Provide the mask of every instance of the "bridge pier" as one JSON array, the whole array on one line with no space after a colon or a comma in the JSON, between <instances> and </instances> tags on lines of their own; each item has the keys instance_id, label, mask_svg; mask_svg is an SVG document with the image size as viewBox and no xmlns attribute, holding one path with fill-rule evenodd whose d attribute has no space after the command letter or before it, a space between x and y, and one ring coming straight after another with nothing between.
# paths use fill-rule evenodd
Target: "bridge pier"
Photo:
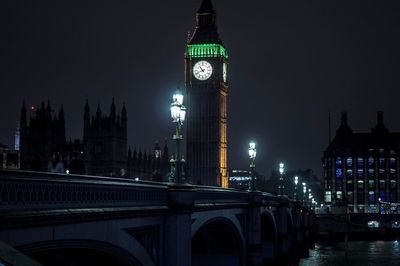
<instances>
[{"instance_id":1,"label":"bridge pier","mask_svg":"<svg viewBox=\"0 0 400 266\"><path fill-rule=\"evenodd\" d=\"M179 186L169 186L168 199L168 205L171 211L168 215L166 225L166 235L165 255L166 265L186 266L192 264L192 249L191 245L192 239L191 229L192 225L192 211L194 203L194 198L193 196L194 192L193 187L181 185Z\"/></svg>"},{"instance_id":2,"label":"bridge pier","mask_svg":"<svg viewBox=\"0 0 400 266\"><path fill-rule=\"evenodd\" d=\"M258 191L254 192L249 192L248 201L249 199L250 206L247 210L247 215L248 219L247 226L247 246L246 250L247 256L247 265L252 265L256 266L263 265L263 256L262 251L263 253L262 247L263 248L261 240L261 218L260 211L262 204L262 193Z\"/></svg>"}]
</instances>

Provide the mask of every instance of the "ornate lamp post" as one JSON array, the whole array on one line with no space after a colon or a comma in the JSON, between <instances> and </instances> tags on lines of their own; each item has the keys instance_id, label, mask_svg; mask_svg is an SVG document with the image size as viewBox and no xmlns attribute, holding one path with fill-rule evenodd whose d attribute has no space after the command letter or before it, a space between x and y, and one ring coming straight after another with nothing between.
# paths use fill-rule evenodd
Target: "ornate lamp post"
<instances>
[{"instance_id":1,"label":"ornate lamp post","mask_svg":"<svg viewBox=\"0 0 400 266\"><path fill-rule=\"evenodd\" d=\"M298 180L298 176L295 176L294 179L295 187L294 196L294 200L297 201L298 200L297 197L297 190Z\"/></svg>"},{"instance_id":2,"label":"ornate lamp post","mask_svg":"<svg viewBox=\"0 0 400 266\"><path fill-rule=\"evenodd\" d=\"M180 142L183 138L181 132L181 128L185 119L186 115L186 108L183 104L183 100L184 96L179 90L173 96L173 101L170 108L171 110L171 117L173 121L176 125L176 131L173 137L176 143L176 151L175 158L171 158L171 168L172 182L178 184L183 183L182 172L182 162L183 164L185 159L181 158L180 149Z\"/></svg>"},{"instance_id":3,"label":"ornate lamp post","mask_svg":"<svg viewBox=\"0 0 400 266\"><path fill-rule=\"evenodd\" d=\"M278 190L278 195L281 196L284 194L283 176L284 170L284 163L281 162L279 165L279 170L280 176Z\"/></svg>"},{"instance_id":4,"label":"ornate lamp post","mask_svg":"<svg viewBox=\"0 0 400 266\"><path fill-rule=\"evenodd\" d=\"M254 163L256 156L256 146L255 142L250 142L248 151L251 162L250 164L251 172L249 188L249 191L254 191L256 190L255 181L255 177L254 173L255 163Z\"/></svg>"}]
</instances>

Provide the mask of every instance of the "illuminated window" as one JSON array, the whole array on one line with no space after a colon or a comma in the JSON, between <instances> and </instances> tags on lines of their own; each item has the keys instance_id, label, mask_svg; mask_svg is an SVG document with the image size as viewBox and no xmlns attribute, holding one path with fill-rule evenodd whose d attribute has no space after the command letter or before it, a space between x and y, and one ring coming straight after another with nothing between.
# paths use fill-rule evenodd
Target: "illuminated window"
<instances>
[{"instance_id":1,"label":"illuminated window","mask_svg":"<svg viewBox=\"0 0 400 266\"><path fill-rule=\"evenodd\" d=\"M202 57L216 57L220 56L228 59L228 55L225 49L222 45L218 44L192 44L187 46L187 48L186 55L193 58Z\"/></svg>"},{"instance_id":2,"label":"illuminated window","mask_svg":"<svg viewBox=\"0 0 400 266\"><path fill-rule=\"evenodd\" d=\"M342 178L343 176L343 172L341 168L336 168L336 177L338 178Z\"/></svg>"},{"instance_id":3,"label":"illuminated window","mask_svg":"<svg viewBox=\"0 0 400 266\"><path fill-rule=\"evenodd\" d=\"M336 160L336 165L342 165L342 161L341 157L337 157Z\"/></svg>"},{"instance_id":4,"label":"illuminated window","mask_svg":"<svg viewBox=\"0 0 400 266\"><path fill-rule=\"evenodd\" d=\"M382 148L380 149L379 150L379 154L384 154L384 149Z\"/></svg>"},{"instance_id":5,"label":"illuminated window","mask_svg":"<svg viewBox=\"0 0 400 266\"><path fill-rule=\"evenodd\" d=\"M371 191L369 191L368 194L368 202L370 203L374 203L375 201L375 192Z\"/></svg>"},{"instance_id":6,"label":"illuminated window","mask_svg":"<svg viewBox=\"0 0 400 266\"><path fill-rule=\"evenodd\" d=\"M379 166L380 168L384 168L385 166L385 159L383 158L379 158Z\"/></svg>"},{"instance_id":7,"label":"illuminated window","mask_svg":"<svg viewBox=\"0 0 400 266\"><path fill-rule=\"evenodd\" d=\"M374 177L375 175L374 171L375 173L374 169L368 169L368 176L370 177Z\"/></svg>"},{"instance_id":8,"label":"illuminated window","mask_svg":"<svg viewBox=\"0 0 400 266\"><path fill-rule=\"evenodd\" d=\"M396 164L396 159L394 158L390 158L389 161L389 165L391 168L395 168Z\"/></svg>"},{"instance_id":9,"label":"illuminated window","mask_svg":"<svg viewBox=\"0 0 400 266\"><path fill-rule=\"evenodd\" d=\"M364 165L364 161L362 157L358 157L357 160L357 162L358 168L362 168Z\"/></svg>"},{"instance_id":10,"label":"illuminated window","mask_svg":"<svg viewBox=\"0 0 400 266\"><path fill-rule=\"evenodd\" d=\"M351 169L347 169L347 176L348 178L352 178L353 176L353 170Z\"/></svg>"},{"instance_id":11,"label":"illuminated window","mask_svg":"<svg viewBox=\"0 0 400 266\"><path fill-rule=\"evenodd\" d=\"M332 201L331 196L331 191L325 191L325 202L331 202Z\"/></svg>"},{"instance_id":12,"label":"illuminated window","mask_svg":"<svg viewBox=\"0 0 400 266\"><path fill-rule=\"evenodd\" d=\"M385 189L385 180L379 180L379 188L381 189Z\"/></svg>"},{"instance_id":13,"label":"illuminated window","mask_svg":"<svg viewBox=\"0 0 400 266\"><path fill-rule=\"evenodd\" d=\"M357 183L357 188L359 189L363 189L364 187L364 181L362 180L358 180Z\"/></svg>"},{"instance_id":14,"label":"illuminated window","mask_svg":"<svg viewBox=\"0 0 400 266\"><path fill-rule=\"evenodd\" d=\"M348 191L347 194L347 198L348 202L353 203L354 199L353 201L353 192L352 191Z\"/></svg>"},{"instance_id":15,"label":"illuminated window","mask_svg":"<svg viewBox=\"0 0 400 266\"><path fill-rule=\"evenodd\" d=\"M392 189L396 189L397 187L397 182L394 180L390 180L390 188Z\"/></svg>"},{"instance_id":16,"label":"illuminated window","mask_svg":"<svg viewBox=\"0 0 400 266\"><path fill-rule=\"evenodd\" d=\"M357 169L357 173L359 177L362 177L364 173L364 170L362 169Z\"/></svg>"},{"instance_id":17,"label":"illuminated window","mask_svg":"<svg viewBox=\"0 0 400 266\"><path fill-rule=\"evenodd\" d=\"M353 165L353 159L350 157L348 157L347 160L347 165L348 167L352 167Z\"/></svg>"},{"instance_id":18,"label":"illuminated window","mask_svg":"<svg viewBox=\"0 0 400 266\"><path fill-rule=\"evenodd\" d=\"M386 194L384 190L381 190L379 194L381 199L381 201L386 201Z\"/></svg>"},{"instance_id":19,"label":"illuminated window","mask_svg":"<svg viewBox=\"0 0 400 266\"><path fill-rule=\"evenodd\" d=\"M337 191L336 193L337 199L342 199L343 192L341 191Z\"/></svg>"},{"instance_id":20,"label":"illuminated window","mask_svg":"<svg viewBox=\"0 0 400 266\"><path fill-rule=\"evenodd\" d=\"M347 190L350 191L352 191L354 189L353 180L347 180L346 184L347 183L346 187L347 185Z\"/></svg>"},{"instance_id":21,"label":"illuminated window","mask_svg":"<svg viewBox=\"0 0 400 266\"><path fill-rule=\"evenodd\" d=\"M370 188L370 189L375 187L375 181L373 180L368 180L368 188Z\"/></svg>"},{"instance_id":22,"label":"illuminated window","mask_svg":"<svg viewBox=\"0 0 400 266\"><path fill-rule=\"evenodd\" d=\"M368 167L374 167L374 158L373 157L369 157L368 160Z\"/></svg>"}]
</instances>

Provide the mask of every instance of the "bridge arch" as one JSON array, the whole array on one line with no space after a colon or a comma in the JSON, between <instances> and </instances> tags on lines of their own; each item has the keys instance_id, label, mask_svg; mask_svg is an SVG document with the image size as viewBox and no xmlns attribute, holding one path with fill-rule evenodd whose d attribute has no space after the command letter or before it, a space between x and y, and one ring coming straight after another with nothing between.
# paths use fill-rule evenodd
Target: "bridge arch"
<instances>
[{"instance_id":1,"label":"bridge arch","mask_svg":"<svg viewBox=\"0 0 400 266\"><path fill-rule=\"evenodd\" d=\"M213 266L226 265L235 266L244 265L244 243L239 230L232 220L222 217L216 217L207 221L192 234L192 266L198 266L202 265Z\"/></svg>"},{"instance_id":2,"label":"bridge arch","mask_svg":"<svg viewBox=\"0 0 400 266\"><path fill-rule=\"evenodd\" d=\"M111 259L118 255L129 258L135 258L142 265L150 266L156 264L148 250L141 242L128 232L132 226L131 221L125 219L117 220L94 221L90 223L78 223L39 227L35 228L35 231L29 228L22 228L10 231L3 236L3 240L10 245L14 247L19 247L29 252L41 252L41 250L51 250L51 246L58 246L53 243L57 243L67 248L68 246L72 249L87 248L96 255L99 250L106 252ZM126 256L123 254L130 254L130 256ZM145 225L143 220L141 224Z\"/></svg>"},{"instance_id":3,"label":"bridge arch","mask_svg":"<svg viewBox=\"0 0 400 266\"><path fill-rule=\"evenodd\" d=\"M44 241L25 245L16 247L16 248L44 265L74 265L78 266L91 265L105 265L126 266L128 265L139 266L143 264L129 252L119 247L106 242L90 240L74 239L69 240L60 240Z\"/></svg>"}]
</instances>

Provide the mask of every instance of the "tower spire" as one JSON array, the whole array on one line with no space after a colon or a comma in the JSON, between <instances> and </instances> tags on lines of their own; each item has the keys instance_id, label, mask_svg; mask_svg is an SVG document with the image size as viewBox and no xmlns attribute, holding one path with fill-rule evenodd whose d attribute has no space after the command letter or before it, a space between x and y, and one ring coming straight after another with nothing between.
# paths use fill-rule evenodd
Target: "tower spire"
<instances>
[{"instance_id":1,"label":"tower spire","mask_svg":"<svg viewBox=\"0 0 400 266\"><path fill-rule=\"evenodd\" d=\"M188 44L195 44L214 43L223 44L219 37L217 29L216 20L216 13L213 7L211 0L202 0L201 4L197 12L196 17L196 28Z\"/></svg>"}]
</instances>

